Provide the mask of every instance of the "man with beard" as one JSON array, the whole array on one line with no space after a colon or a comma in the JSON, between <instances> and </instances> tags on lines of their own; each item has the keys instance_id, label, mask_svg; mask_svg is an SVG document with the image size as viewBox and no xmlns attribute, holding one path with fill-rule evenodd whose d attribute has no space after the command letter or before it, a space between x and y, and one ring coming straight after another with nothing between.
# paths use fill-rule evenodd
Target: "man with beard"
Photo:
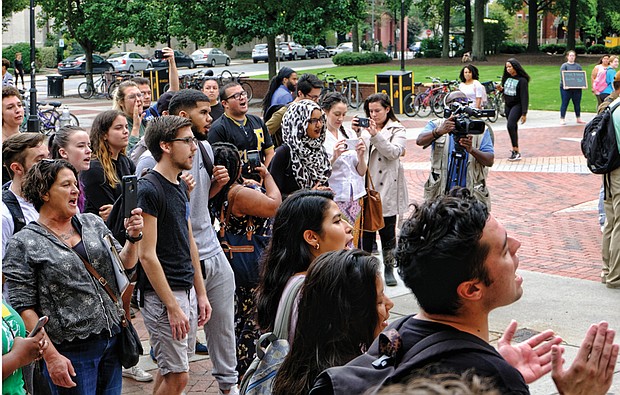
<instances>
[{"instance_id":1,"label":"man with beard","mask_svg":"<svg viewBox=\"0 0 620 395\"><path fill-rule=\"evenodd\" d=\"M193 236L188 197L188 186L178 177L181 172L191 169L197 149L189 120L178 116L166 116L151 120L145 132L145 143L157 162L150 175L139 180L137 205L143 209L144 237L128 238L128 242L138 242L138 253L142 269L146 276L139 276L138 286L144 306L141 310L159 368L152 393L158 395L183 393L189 379L189 359L194 353L197 326L202 325L209 320L211 312L202 277L197 247Z\"/></svg>"},{"instance_id":2,"label":"man with beard","mask_svg":"<svg viewBox=\"0 0 620 395\"><path fill-rule=\"evenodd\" d=\"M267 111L271 106L278 105L284 105L293 101L293 93L296 89L298 79L297 74L294 70L288 67L282 67L276 76L272 78L267 92L263 100L262 105L263 115L267 113Z\"/></svg>"},{"instance_id":3,"label":"man with beard","mask_svg":"<svg viewBox=\"0 0 620 395\"><path fill-rule=\"evenodd\" d=\"M234 274L227 259L220 246L209 214L208 205L209 196L215 196L230 179L225 166L213 166L213 153L210 145L206 140L211 124L209 97L201 92L193 89L180 90L171 100L169 107L170 115L177 115L190 120L193 135L198 141L198 151L194 158L193 164L189 172L188 184L193 187L190 194L190 215L193 235L197 246L202 274L208 298L212 308L211 318L204 327L208 350L213 364L213 375L217 381L222 394L238 394L237 386L236 355L234 325ZM137 174L141 174L142 169L154 166L154 159L146 152L140 159L137 168Z\"/></svg>"},{"instance_id":4,"label":"man with beard","mask_svg":"<svg viewBox=\"0 0 620 395\"><path fill-rule=\"evenodd\" d=\"M212 144L216 142L229 142L237 147L244 162L241 175L245 178L258 180L260 176L251 173L247 158L247 151L256 150L260 153L261 162L268 166L274 155L274 149L271 137L265 124L258 116L248 114L248 99L247 94L239 83L233 82L222 87L220 91L220 100L224 108L224 115L214 122L208 135L208 141Z\"/></svg>"}]
</instances>

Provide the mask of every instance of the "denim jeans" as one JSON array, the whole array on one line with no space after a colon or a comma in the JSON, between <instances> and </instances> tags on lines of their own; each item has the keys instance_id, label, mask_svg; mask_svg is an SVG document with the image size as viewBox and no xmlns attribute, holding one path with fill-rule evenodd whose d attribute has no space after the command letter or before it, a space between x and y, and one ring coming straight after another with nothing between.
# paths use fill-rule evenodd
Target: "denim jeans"
<instances>
[{"instance_id":1,"label":"denim jeans","mask_svg":"<svg viewBox=\"0 0 620 395\"><path fill-rule=\"evenodd\" d=\"M46 367L44 373L48 379L52 388L52 394L83 395L120 395L122 388L122 368L119 357L117 343L118 335L112 337L83 341L78 340L73 342L60 344L56 346L61 355L69 359L74 367L76 374L72 379L78 386L71 388L58 387L52 384Z\"/></svg>"},{"instance_id":2,"label":"denim jeans","mask_svg":"<svg viewBox=\"0 0 620 395\"><path fill-rule=\"evenodd\" d=\"M568 106L570 101L572 100L575 114L577 118L580 118L581 107L582 89L567 89L567 90L560 88L561 97L560 118L563 119L565 118Z\"/></svg>"}]
</instances>

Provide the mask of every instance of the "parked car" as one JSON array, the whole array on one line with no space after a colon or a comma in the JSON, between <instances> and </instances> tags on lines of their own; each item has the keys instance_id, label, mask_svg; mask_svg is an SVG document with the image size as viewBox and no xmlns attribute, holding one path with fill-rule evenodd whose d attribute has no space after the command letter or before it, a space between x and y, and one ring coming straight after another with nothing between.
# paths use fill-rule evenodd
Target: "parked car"
<instances>
[{"instance_id":1,"label":"parked car","mask_svg":"<svg viewBox=\"0 0 620 395\"><path fill-rule=\"evenodd\" d=\"M337 46L336 51L338 53L348 52L352 52L353 50L353 43L351 42L343 42Z\"/></svg>"},{"instance_id":2,"label":"parked car","mask_svg":"<svg viewBox=\"0 0 620 395\"><path fill-rule=\"evenodd\" d=\"M259 61L263 61L268 62L268 45L266 44L256 44L252 51L252 59L254 63L258 63Z\"/></svg>"},{"instance_id":3,"label":"parked car","mask_svg":"<svg viewBox=\"0 0 620 395\"><path fill-rule=\"evenodd\" d=\"M307 59L307 50L302 46L293 42L282 42L278 44L279 56L281 60L285 59L292 60L296 60L300 58L303 59Z\"/></svg>"},{"instance_id":4,"label":"parked car","mask_svg":"<svg viewBox=\"0 0 620 395\"><path fill-rule=\"evenodd\" d=\"M330 55L328 51L324 47L320 45L315 45L317 46L306 46L307 53L307 57L313 59L327 58L331 56Z\"/></svg>"},{"instance_id":5,"label":"parked car","mask_svg":"<svg viewBox=\"0 0 620 395\"><path fill-rule=\"evenodd\" d=\"M118 52L110 55L106 60L113 65L116 71L126 71L131 73L143 70L153 67L150 60L135 52Z\"/></svg>"},{"instance_id":6,"label":"parked car","mask_svg":"<svg viewBox=\"0 0 620 395\"><path fill-rule=\"evenodd\" d=\"M187 55L180 51L174 49L175 62L178 67L187 67L191 69L195 67L195 63L191 56ZM152 56L150 59L152 64L154 68L168 68L168 62L163 59L159 59Z\"/></svg>"},{"instance_id":7,"label":"parked car","mask_svg":"<svg viewBox=\"0 0 620 395\"><path fill-rule=\"evenodd\" d=\"M82 54L71 55L58 64L58 73L66 78L73 75L84 75L86 70L86 55ZM99 55L93 54L93 73L102 73L108 71L113 71L115 70L114 66Z\"/></svg>"},{"instance_id":8,"label":"parked car","mask_svg":"<svg viewBox=\"0 0 620 395\"><path fill-rule=\"evenodd\" d=\"M219 64L224 64L229 67L231 61L229 56L220 50L216 48L203 48L195 51L190 55L196 65L209 66L213 67Z\"/></svg>"},{"instance_id":9,"label":"parked car","mask_svg":"<svg viewBox=\"0 0 620 395\"><path fill-rule=\"evenodd\" d=\"M326 50L328 51L330 57L335 56L337 53L336 46L326 46Z\"/></svg>"}]
</instances>

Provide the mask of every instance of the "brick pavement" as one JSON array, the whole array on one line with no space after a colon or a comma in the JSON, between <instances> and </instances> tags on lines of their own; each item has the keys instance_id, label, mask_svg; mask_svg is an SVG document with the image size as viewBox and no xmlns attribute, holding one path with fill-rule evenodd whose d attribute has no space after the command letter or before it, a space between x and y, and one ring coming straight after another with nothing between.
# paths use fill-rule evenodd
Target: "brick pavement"
<instances>
[{"instance_id":1,"label":"brick pavement","mask_svg":"<svg viewBox=\"0 0 620 395\"><path fill-rule=\"evenodd\" d=\"M520 269L593 281L599 281L601 232L598 225L597 202L601 179L587 171L579 146L583 127L576 125L561 126L553 123L558 113L548 112L530 112L527 123L520 128L520 144L524 159L519 162L506 162L510 149L510 142L502 119L494 125L496 158L495 164L489 173L488 184L492 197L492 212L522 244L520 252ZM421 201L423 185L428 176L430 151L416 146L414 139L428 119L399 117L408 129L407 153L403 160L407 177L410 202ZM217 393L217 385L210 373L212 367L208 358L202 357L191 363L190 383L187 388L187 393L202 392ZM86 101L76 97L68 97L63 99L88 127L97 112L111 107L111 101ZM153 384L138 383L124 378L123 394L151 393ZM154 366L148 356L144 356L139 365L155 374ZM148 340L139 315L136 324L143 340ZM259 112L255 107L250 112Z\"/></svg>"}]
</instances>

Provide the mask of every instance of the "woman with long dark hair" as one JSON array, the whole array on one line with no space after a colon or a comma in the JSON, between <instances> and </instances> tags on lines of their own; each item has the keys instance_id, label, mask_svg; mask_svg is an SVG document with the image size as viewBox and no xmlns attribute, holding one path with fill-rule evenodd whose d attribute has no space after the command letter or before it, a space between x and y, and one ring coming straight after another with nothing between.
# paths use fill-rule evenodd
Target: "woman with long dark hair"
<instances>
[{"instance_id":1,"label":"woman with long dark hair","mask_svg":"<svg viewBox=\"0 0 620 395\"><path fill-rule=\"evenodd\" d=\"M292 194L285 200L277 211L273 226L272 236L263 258L256 298L258 324L263 332L273 330L276 315L283 294L305 279L306 272L311 263L320 255L325 252L344 249L352 239L350 225L342 219L342 214L333 200L333 194L328 191L304 190ZM291 323L288 338L292 343L297 314L297 309L293 308L290 319Z\"/></svg>"},{"instance_id":2,"label":"woman with long dark hair","mask_svg":"<svg viewBox=\"0 0 620 395\"><path fill-rule=\"evenodd\" d=\"M84 187L83 191L86 198L85 211L100 215L105 221L108 217L114 202L122 193L121 186L122 176L133 175L135 171L135 164L125 155L129 140L129 132L126 117L122 112L115 110L108 110L98 115L93 122L90 134L90 140L92 152L92 157L90 168L80 173L80 180Z\"/></svg>"},{"instance_id":3,"label":"woman with long dark hair","mask_svg":"<svg viewBox=\"0 0 620 395\"><path fill-rule=\"evenodd\" d=\"M366 351L373 341L386 326L393 303L385 294L380 272L380 263L378 259L361 250L340 250L326 253L317 258L311 265L304 283L298 310L298 322L295 333L293 346L276 375L273 387L273 395L299 394L308 394L317 375L327 368L344 365Z\"/></svg>"},{"instance_id":4,"label":"woman with long dark hair","mask_svg":"<svg viewBox=\"0 0 620 395\"><path fill-rule=\"evenodd\" d=\"M368 170L372 178L375 188L380 192L385 226L379 232L381 241L386 285L391 286L398 285L392 271L395 264L393 253L396 243L396 230L397 216L405 214L408 208L408 196L404 170L400 158L405 155L406 135L406 129L398 120L395 115L389 97L383 93L377 93L368 97L363 105L366 116L370 118L368 127L362 128L370 135L369 144L369 159ZM370 232L364 231L362 243L364 251L371 252L376 238L376 232ZM354 130L360 130L357 116L352 122Z\"/></svg>"},{"instance_id":5,"label":"woman with long dark hair","mask_svg":"<svg viewBox=\"0 0 620 395\"><path fill-rule=\"evenodd\" d=\"M273 179L263 164L255 170L263 181L264 189L255 183L248 183L244 185L241 175L241 167L243 163L238 150L234 144L223 142L219 142L212 145L214 156L214 165L220 165L225 166L231 179L209 202L210 209L213 217L220 219L220 226L224 227L220 231L221 238L225 233L245 236L250 231L253 237L260 237L261 242L253 244L256 250L267 237L271 235L271 219L275 214L281 202L280 193ZM256 308L254 295L258 281L259 263L257 258L253 267L241 267L231 264L235 275L235 330L237 349L237 369L239 377L243 376L253 359L255 352L255 342L260 336L256 322ZM259 257L263 251L254 251L253 256ZM229 213L228 220L224 214Z\"/></svg>"},{"instance_id":6,"label":"woman with long dark hair","mask_svg":"<svg viewBox=\"0 0 620 395\"><path fill-rule=\"evenodd\" d=\"M513 161L521 160L521 155L518 142L518 123L520 119L521 124L526 123L529 101L529 90L528 86L530 78L516 58L509 58L505 65L500 88L502 90L506 108L505 112L507 120L507 127L511 142L512 147L511 154L508 160Z\"/></svg>"}]
</instances>

